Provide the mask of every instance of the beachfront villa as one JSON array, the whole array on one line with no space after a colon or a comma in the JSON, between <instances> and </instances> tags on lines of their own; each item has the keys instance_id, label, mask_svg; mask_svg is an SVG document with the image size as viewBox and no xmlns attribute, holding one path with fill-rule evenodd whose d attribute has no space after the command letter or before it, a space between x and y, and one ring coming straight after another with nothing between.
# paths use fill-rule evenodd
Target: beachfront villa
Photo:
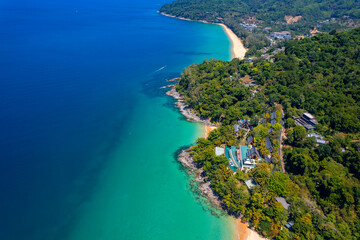
<instances>
[{"instance_id":1,"label":"beachfront villa","mask_svg":"<svg viewBox=\"0 0 360 240\"><path fill-rule=\"evenodd\" d=\"M229 147L225 147L225 155L229 160L229 165L231 169L232 169L235 173L237 169L245 170L246 171L250 169L254 168L261 158L259 153L255 148L241 145L238 147L233 146Z\"/></svg>"}]
</instances>

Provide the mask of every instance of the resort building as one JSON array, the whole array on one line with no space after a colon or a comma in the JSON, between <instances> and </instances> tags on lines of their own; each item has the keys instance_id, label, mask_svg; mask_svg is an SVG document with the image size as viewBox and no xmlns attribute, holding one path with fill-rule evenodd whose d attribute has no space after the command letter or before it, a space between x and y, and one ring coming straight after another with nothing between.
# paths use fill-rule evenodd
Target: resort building
<instances>
[{"instance_id":1,"label":"resort building","mask_svg":"<svg viewBox=\"0 0 360 240\"><path fill-rule=\"evenodd\" d=\"M276 120L276 112L275 111L271 113L271 120Z\"/></svg>"},{"instance_id":2,"label":"resort building","mask_svg":"<svg viewBox=\"0 0 360 240\"><path fill-rule=\"evenodd\" d=\"M241 129L243 129L247 131L250 130L250 123L248 119L244 119L246 120L238 120L238 124L235 124L234 127L235 132L237 132Z\"/></svg>"},{"instance_id":3,"label":"resort building","mask_svg":"<svg viewBox=\"0 0 360 240\"><path fill-rule=\"evenodd\" d=\"M218 156L224 155L225 151L225 149L220 147L215 147L215 155Z\"/></svg>"},{"instance_id":4,"label":"resort building","mask_svg":"<svg viewBox=\"0 0 360 240\"><path fill-rule=\"evenodd\" d=\"M247 144L249 144L249 145L253 143L254 141L254 136L253 135L249 135L251 136L247 137Z\"/></svg>"},{"instance_id":5,"label":"resort building","mask_svg":"<svg viewBox=\"0 0 360 240\"><path fill-rule=\"evenodd\" d=\"M276 112L275 111L271 113L271 120L276 120ZM285 118L284 117L284 116L281 112L281 119Z\"/></svg>"},{"instance_id":6,"label":"resort building","mask_svg":"<svg viewBox=\"0 0 360 240\"><path fill-rule=\"evenodd\" d=\"M315 125L319 124L318 123L318 122L314 116L309 113L304 113L302 117L293 117L293 118L295 121L295 125L302 126L306 128L308 130L313 130Z\"/></svg>"},{"instance_id":7,"label":"resort building","mask_svg":"<svg viewBox=\"0 0 360 240\"><path fill-rule=\"evenodd\" d=\"M267 122L271 123L271 126L275 125L277 122L277 120L276 111L275 111L270 114L270 118L266 119L263 117L260 119L259 124L262 124ZM284 125L284 121L283 123L284 116L281 112L281 117L279 121L281 122L279 122L283 127ZM269 132L270 134L270 129Z\"/></svg>"},{"instance_id":8,"label":"resort building","mask_svg":"<svg viewBox=\"0 0 360 240\"><path fill-rule=\"evenodd\" d=\"M291 33L287 31L284 31L280 32L274 32L270 34L270 37L274 39L286 40L290 40L291 38Z\"/></svg>"},{"instance_id":9,"label":"resort building","mask_svg":"<svg viewBox=\"0 0 360 240\"><path fill-rule=\"evenodd\" d=\"M252 65L252 61L256 59L256 57L252 57L250 58L244 59L245 62L250 63L250 65Z\"/></svg>"},{"instance_id":10,"label":"resort building","mask_svg":"<svg viewBox=\"0 0 360 240\"><path fill-rule=\"evenodd\" d=\"M252 160L260 159L261 158L259 152L255 149L257 148L252 147L247 149L249 150L246 153L246 158ZM245 146L241 146L239 147L244 147L248 148Z\"/></svg>"},{"instance_id":11,"label":"resort building","mask_svg":"<svg viewBox=\"0 0 360 240\"><path fill-rule=\"evenodd\" d=\"M330 142L325 140L324 141L324 136L319 135L319 134L314 133L310 133L306 136L310 138L312 137L316 139L314 140L319 144L327 144Z\"/></svg>"},{"instance_id":12,"label":"resort building","mask_svg":"<svg viewBox=\"0 0 360 240\"><path fill-rule=\"evenodd\" d=\"M294 230L292 228L294 224L294 221L289 221L289 222L285 224L285 227L289 229L290 231Z\"/></svg>"},{"instance_id":13,"label":"resort building","mask_svg":"<svg viewBox=\"0 0 360 240\"><path fill-rule=\"evenodd\" d=\"M271 126L275 125L276 123L276 119L272 119L271 122Z\"/></svg>"},{"instance_id":14,"label":"resort building","mask_svg":"<svg viewBox=\"0 0 360 240\"><path fill-rule=\"evenodd\" d=\"M249 24L244 22L244 23L239 24L247 30L247 31L251 32L255 31L254 30L257 26L257 25L253 23L249 23Z\"/></svg>"},{"instance_id":15,"label":"resort building","mask_svg":"<svg viewBox=\"0 0 360 240\"><path fill-rule=\"evenodd\" d=\"M272 152L273 148L272 143L269 137L267 135L265 138L265 145L268 151L271 152Z\"/></svg>"},{"instance_id":16,"label":"resort building","mask_svg":"<svg viewBox=\"0 0 360 240\"><path fill-rule=\"evenodd\" d=\"M247 83L243 86L248 87L252 87L257 86L256 82L254 81Z\"/></svg>"},{"instance_id":17,"label":"resort building","mask_svg":"<svg viewBox=\"0 0 360 240\"><path fill-rule=\"evenodd\" d=\"M250 189L254 187L259 184L252 178L248 179L250 180L245 181L245 183L247 186L249 190L252 190Z\"/></svg>"},{"instance_id":18,"label":"resort building","mask_svg":"<svg viewBox=\"0 0 360 240\"><path fill-rule=\"evenodd\" d=\"M281 197L276 197L276 201L277 201L282 204L283 207L287 210L290 206L290 205L285 198Z\"/></svg>"},{"instance_id":19,"label":"resort building","mask_svg":"<svg viewBox=\"0 0 360 240\"><path fill-rule=\"evenodd\" d=\"M241 167L239 167L240 162L238 161L237 154L237 148L235 146L227 147L229 146L225 147L225 155L228 159L229 161L229 165L233 172L236 172L236 169Z\"/></svg>"},{"instance_id":20,"label":"resort building","mask_svg":"<svg viewBox=\"0 0 360 240\"><path fill-rule=\"evenodd\" d=\"M250 148L246 146L241 145L238 147L233 146L229 147L225 147L225 156L228 158L230 167L235 173L237 169L238 168L242 170L248 170L254 168L258 162L259 159L261 159L259 152L254 148Z\"/></svg>"},{"instance_id":21,"label":"resort building","mask_svg":"<svg viewBox=\"0 0 360 240\"><path fill-rule=\"evenodd\" d=\"M271 127L268 131L269 135L270 134L274 132L274 129Z\"/></svg>"}]
</instances>

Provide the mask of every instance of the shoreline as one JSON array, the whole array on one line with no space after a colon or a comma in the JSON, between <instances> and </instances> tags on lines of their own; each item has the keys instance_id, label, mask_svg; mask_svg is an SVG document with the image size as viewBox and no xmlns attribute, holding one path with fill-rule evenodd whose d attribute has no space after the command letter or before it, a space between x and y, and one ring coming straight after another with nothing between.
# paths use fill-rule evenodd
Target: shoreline
<instances>
[{"instance_id":1,"label":"shoreline","mask_svg":"<svg viewBox=\"0 0 360 240\"><path fill-rule=\"evenodd\" d=\"M245 58L245 55L248 49L245 48L240 38L229 28L224 24L220 23L222 24L218 24L218 25L222 26L225 31L226 35L228 36L231 41L232 45L232 58L237 58L241 60Z\"/></svg>"},{"instance_id":2,"label":"shoreline","mask_svg":"<svg viewBox=\"0 0 360 240\"><path fill-rule=\"evenodd\" d=\"M248 49L245 48L240 38L229 28L224 24L222 23L213 23L201 20L193 20L181 17L178 17L161 12L159 12L160 14L165 16L174 18L187 21L193 21L217 25L221 26L224 30L228 38L230 39L231 43L231 51L232 55L230 59L237 58L241 60L245 58L245 55Z\"/></svg>"},{"instance_id":3,"label":"shoreline","mask_svg":"<svg viewBox=\"0 0 360 240\"><path fill-rule=\"evenodd\" d=\"M204 136L203 136L205 139L209 136L210 132L218 128L216 126L212 126L204 125Z\"/></svg>"},{"instance_id":4,"label":"shoreline","mask_svg":"<svg viewBox=\"0 0 360 240\"><path fill-rule=\"evenodd\" d=\"M210 182L206 180L208 178L203 174L204 170L198 167L194 162L192 157L190 153L192 146L187 149L183 150L179 155L177 160L186 168L191 171L187 173L194 175L193 182L198 182L200 191L202 196L208 199L213 206L218 209L223 209L222 205L222 201L216 196L211 187ZM204 128L204 133L203 137L206 138L209 133L218 127L215 124L211 123L209 119L201 118L195 114L188 104L184 103L184 97L180 93L176 91L175 85L172 85L170 90L166 92L166 95L173 97L176 100L175 105L179 109L181 114L185 117L187 121L201 123Z\"/></svg>"},{"instance_id":5,"label":"shoreline","mask_svg":"<svg viewBox=\"0 0 360 240\"><path fill-rule=\"evenodd\" d=\"M223 210L223 202L219 198L213 191L211 187L211 183L207 179L203 173L204 172L203 168L199 168L194 162L192 157L190 153L192 146L187 149L183 150L179 155L177 160L186 168L189 170L189 174L194 174L193 182L199 183L199 189L203 197L207 198L210 202L215 208ZM171 89L165 94L172 97L176 100L175 106L179 109L181 114L186 117L187 121L201 123L205 129L204 136L202 137L206 138L211 131L217 128L216 124L211 123L209 119L203 119L196 115L190 107L189 105L185 104L183 96L177 91L175 85L170 85ZM243 223L240 218L233 218L235 226L234 240L264 240L265 238L261 236L254 230L249 227L247 223ZM175 81L180 78L177 78L169 81Z\"/></svg>"},{"instance_id":6,"label":"shoreline","mask_svg":"<svg viewBox=\"0 0 360 240\"><path fill-rule=\"evenodd\" d=\"M169 85L165 87L169 87L171 88L170 90L166 92L166 95L170 96L177 100L175 104L179 109L182 115L185 116L187 121L201 123L205 125L206 126L212 127L216 127L216 125L212 123L211 122L210 120L206 118L202 118L196 115L190 107L190 106L185 103L184 100L183 96L178 92L177 93L175 85Z\"/></svg>"},{"instance_id":7,"label":"shoreline","mask_svg":"<svg viewBox=\"0 0 360 240\"><path fill-rule=\"evenodd\" d=\"M267 239L258 234L255 230L251 229L247 223L243 223L240 218L237 218L236 221L236 227L237 229L235 239L238 240L264 240Z\"/></svg>"}]
</instances>

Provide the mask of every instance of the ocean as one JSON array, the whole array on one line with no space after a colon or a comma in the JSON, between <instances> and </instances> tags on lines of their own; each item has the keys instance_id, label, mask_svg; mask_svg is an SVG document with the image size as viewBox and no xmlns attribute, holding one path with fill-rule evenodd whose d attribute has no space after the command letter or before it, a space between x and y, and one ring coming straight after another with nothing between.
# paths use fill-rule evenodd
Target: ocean
<instances>
[{"instance_id":1,"label":"ocean","mask_svg":"<svg viewBox=\"0 0 360 240\"><path fill-rule=\"evenodd\" d=\"M176 160L176 154L181 148L195 143L196 138L204 134L200 124L187 122L174 106L174 100L165 95L166 90L160 87L169 84L168 80L178 76L185 66L211 58L230 60L230 42L221 26L180 20L159 15L157 11L164 2L153 0L115 1L82 1L13 0L0 2L0 64L1 68L0 89L0 239L11 240L46 240L69 239L73 240L128 239L232 239L234 228L231 218L220 214L214 215L192 189L187 173Z\"/></svg>"}]
</instances>

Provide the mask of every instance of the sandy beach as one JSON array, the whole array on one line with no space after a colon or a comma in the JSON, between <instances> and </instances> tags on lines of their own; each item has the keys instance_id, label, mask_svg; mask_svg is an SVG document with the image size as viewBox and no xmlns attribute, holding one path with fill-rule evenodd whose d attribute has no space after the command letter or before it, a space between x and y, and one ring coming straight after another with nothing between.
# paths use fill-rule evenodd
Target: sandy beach
<instances>
[{"instance_id":1,"label":"sandy beach","mask_svg":"<svg viewBox=\"0 0 360 240\"><path fill-rule=\"evenodd\" d=\"M244 46L241 40L237 37L235 33L225 25L223 24L218 24L223 27L226 33L230 39L232 43L232 58L235 58L244 59L247 50Z\"/></svg>"},{"instance_id":2,"label":"sandy beach","mask_svg":"<svg viewBox=\"0 0 360 240\"><path fill-rule=\"evenodd\" d=\"M256 232L248 227L248 224L246 223L241 222L241 219L236 219L237 223L237 232L235 238L235 240L266 240Z\"/></svg>"},{"instance_id":3,"label":"sandy beach","mask_svg":"<svg viewBox=\"0 0 360 240\"><path fill-rule=\"evenodd\" d=\"M209 136L210 132L216 129L218 127L212 126L210 126L205 124L203 125L205 130L204 134L204 138L207 138Z\"/></svg>"}]
</instances>

